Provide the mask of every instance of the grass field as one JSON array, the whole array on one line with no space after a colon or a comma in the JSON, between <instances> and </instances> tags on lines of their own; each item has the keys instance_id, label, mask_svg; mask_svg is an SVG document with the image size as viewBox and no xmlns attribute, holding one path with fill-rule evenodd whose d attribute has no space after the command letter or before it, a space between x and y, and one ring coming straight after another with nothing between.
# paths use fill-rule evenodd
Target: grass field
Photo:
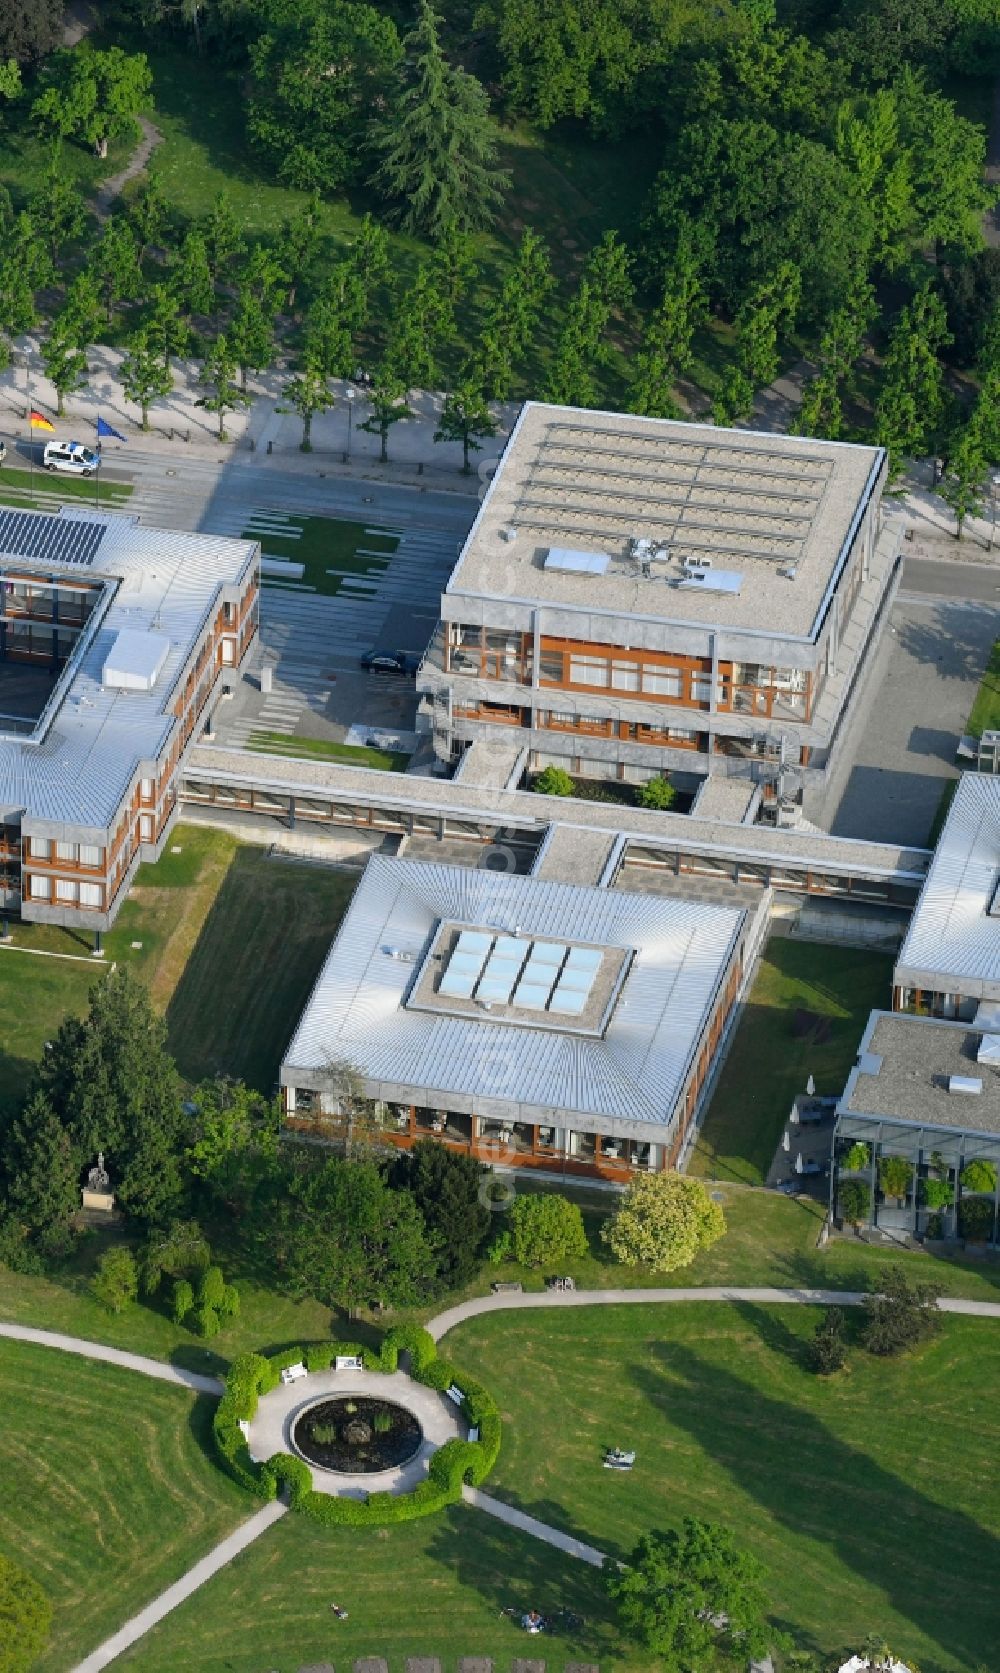
<instances>
[{"instance_id":1,"label":"grass field","mask_svg":"<svg viewBox=\"0 0 1000 1673\"><path fill-rule=\"evenodd\" d=\"M31 1345L0 1340L0 1477L4 1484L4 1514L0 1522L0 1550L24 1565L47 1590L55 1608L51 1648L35 1666L38 1673L63 1673L228 1533L254 1507L217 1469L209 1452L212 1402L129 1372Z\"/></svg>"},{"instance_id":2,"label":"grass field","mask_svg":"<svg viewBox=\"0 0 1000 1673\"><path fill-rule=\"evenodd\" d=\"M820 1094L841 1093L870 1009L890 1004L892 959L885 955L848 948L809 944L772 936L768 944L688 1168L698 1175L753 1184L763 1182L795 1094L804 1091L810 1073Z\"/></svg>"},{"instance_id":3,"label":"grass field","mask_svg":"<svg viewBox=\"0 0 1000 1673\"><path fill-rule=\"evenodd\" d=\"M252 732L244 747L254 752L304 759L324 760L394 772L404 772L411 758L408 753L340 743L330 740L294 737L265 731Z\"/></svg>"},{"instance_id":4,"label":"grass field","mask_svg":"<svg viewBox=\"0 0 1000 1673\"><path fill-rule=\"evenodd\" d=\"M571 1316L498 1314L463 1325L446 1339L457 1361L485 1379L500 1400L506 1419L504 1443L490 1491L623 1558L640 1532L692 1514L722 1521L767 1564L776 1620L824 1656L876 1629L925 1673L972 1673L978 1665L993 1666L1000 1633L1000 1594L980 1580L1000 1563L1000 1504L989 1489L989 1460L1000 1442L1000 1417L993 1394L1000 1369L1000 1332L991 1321L948 1320L937 1341L899 1362L878 1362L856 1349L848 1376L819 1380L803 1365L803 1346L819 1315L813 1310L716 1306L671 1309L622 1308ZM639 1458L633 1474L609 1476L600 1466L604 1447L635 1447Z\"/></svg>"},{"instance_id":5,"label":"grass field","mask_svg":"<svg viewBox=\"0 0 1000 1673\"><path fill-rule=\"evenodd\" d=\"M294 1673L304 1665L330 1661L340 1673L349 1673L354 1658L385 1657L392 1673L403 1673L405 1658L434 1655L452 1673L460 1656L493 1657L497 1673L507 1673L514 1659L536 1650L551 1673L562 1673L568 1662L600 1662L601 1673L624 1667L649 1673L648 1662L625 1662L612 1653L618 1640L597 1572L471 1509L457 1507L431 1519L374 1531L321 1529L291 1514L116 1664L130 1673L176 1673L182 1668L205 1673ZM502 1607L546 1611L568 1608L584 1618L584 1627L574 1635L557 1631L536 1644L514 1623L500 1617ZM329 1611L333 1600L349 1610L347 1621L337 1621Z\"/></svg>"},{"instance_id":6,"label":"grass field","mask_svg":"<svg viewBox=\"0 0 1000 1673\"><path fill-rule=\"evenodd\" d=\"M104 480L100 485L100 501L96 499L94 482L47 472L43 469L32 471L4 466L0 471L0 501L24 508L43 510L56 509L59 503L83 503L113 509L124 507L133 491L132 485Z\"/></svg>"},{"instance_id":7,"label":"grass field","mask_svg":"<svg viewBox=\"0 0 1000 1673\"><path fill-rule=\"evenodd\" d=\"M1000 728L1000 639L993 644L988 663L967 721L967 732L978 739L984 731Z\"/></svg>"},{"instance_id":8,"label":"grass field","mask_svg":"<svg viewBox=\"0 0 1000 1673\"><path fill-rule=\"evenodd\" d=\"M183 1074L192 1081L223 1071L265 1091L274 1087L281 1058L355 886L356 875L321 866L270 857L262 850L238 847L167 1007L169 1045Z\"/></svg>"},{"instance_id":9,"label":"grass field","mask_svg":"<svg viewBox=\"0 0 1000 1673\"><path fill-rule=\"evenodd\" d=\"M266 522L259 523L244 531L244 537L261 539L263 555L287 558L304 566L302 577L288 583L298 590L304 587L328 595L337 594L344 574L364 576L381 573L399 543L398 537L387 531L371 529L352 521L322 517L298 517L290 515L283 521L300 531L297 535L272 532ZM265 587L282 586L280 578L266 576L263 583Z\"/></svg>"}]
</instances>

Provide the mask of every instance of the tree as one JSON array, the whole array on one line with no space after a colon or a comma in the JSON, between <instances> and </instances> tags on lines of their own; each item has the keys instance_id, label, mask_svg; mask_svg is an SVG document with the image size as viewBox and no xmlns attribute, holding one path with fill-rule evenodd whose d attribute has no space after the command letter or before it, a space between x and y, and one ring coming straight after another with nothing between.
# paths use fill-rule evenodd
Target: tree
<instances>
[{"instance_id":1,"label":"tree","mask_svg":"<svg viewBox=\"0 0 1000 1673\"><path fill-rule=\"evenodd\" d=\"M463 449L463 474L470 474L470 450L481 451L480 438L494 437L497 428L482 389L471 380L466 380L459 388L446 396L434 437L434 442L449 441L461 442Z\"/></svg>"},{"instance_id":2,"label":"tree","mask_svg":"<svg viewBox=\"0 0 1000 1673\"><path fill-rule=\"evenodd\" d=\"M71 1243L71 1219L79 1209L83 1156L80 1148L57 1115L43 1091L36 1091L12 1124L4 1144L2 1173L6 1182L5 1207L8 1215L25 1230L31 1245L45 1258L64 1254Z\"/></svg>"},{"instance_id":3,"label":"tree","mask_svg":"<svg viewBox=\"0 0 1000 1673\"><path fill-rule=\"evenodd\" d=\"M905 458L917 456L927 448L943 411L943 371L937 354L950 340L944 303L929 283L919 290L909 305L903 309L891 333L883 367L883 380L875 406L874 423L876 438L890 451L890 468L898 472Z\"/></svg>"},{"instance_id":4,"label":"tree","mask_svg":"<svg viewBox=\"0 0 1000 1673\"><path fill-rule=\"evenodd\" d=\"M433 1292L436 1265L422 1216L409 1192L390 1190L374 1162L331 1159L319 1165L308 1165L277 1188L282 1191L281 1203L275 1205L274 1235L288 1287L297 1295L312 1295L324 1304L352 1310L375 1299L389 1306L412 1305Z\"/></svg>"},{"instance_id":5,"label":"tree","mask_svg":"<svg viewBox=\"0 0 1000 1673\"><path fill-rule=\"evenodd\" d=\"M474 75L447 62L438 39L438 20L430 0L420 0L416 24L403 43L406 56L399 92L383 119L375 124L372 145L378 164L371 183L392 202L392 217L407 232L439 239L450 225L465 231L491 225L510 183L510 174L497 166L497 139L486 94Z\"/></svg>"},{"instance_id":6,"label":"tree","mask_svg":"<svg viewBox=\"0 0 1000 1673\"><path fill-rule=\"evenodd\" d=\"M154 176L146 180L140 190L127 204L127 216L136 242L137 258L141 264L149 247L161 245L169 230L169 213L167 203L158 179Z\"/></svg>"},{"instance_id":7,"label":"tree","mask_svg":"<svg viewBox=\"0 0 1000 1673\"><path fill-rule=\"evenodd\" d=\"M166 1050L166 1024L152 1007L147 991L124 965L111 970L92 989L86 1018L67 1018L38 1066L36 1081L84 1160L104 1151L119 1205L138 1221L157 1223L176 1205L181 1189L179 1161L184 1125L177 1071Z\"/></svg>"},{"instance_id":8,"label":"tree","mask_svg":"<svg viewBox=\"0 0 1000 1673\"><path fill-rule=\"evenodd\" d=\"M64 15L62 0L17 0L17 4L0 7L0 59L12 58L19 63L36 64L55 48L62 38Z\"/></svg>"},{"instance_id":9,"label":"tree","mask_svg":"<svg viewBox=\"0 0 1000 1673\"><path fill-rule=\"evenodd\" d=\"M368 433L379 436L381 445L380 460L384 464L388 459L388 436L392 425L414 416L406 403L406 389L398 379L386 374L384 369L377 377L374 385L366 396L371 408L370 416L357 427Z\"/></svg>"},{"instance_id":10,"label":"tree","mask_svg":"<svg viewBox=\"0 0 1000 1673\"><path fill-rule=\"evenodd\" d=\"M116 305L120 300L135 298L141 289L142 277L134 234L125 218L115 216L108 219L91 259L92 270L102 292L108 326L113 324Z\"/></svg>"},{"instance_id":11,"label":"tree","mask_svg":"<svg viewBox=\"0 0 1000 1673\"><path fill-rule=\"evenodd\" d=\"M307 363L299 373L285 384L282 391L282 400L287 402L302 419L303 429L300 450L307 452L311 450L311 424L315 414L326 410L334 404L335 396L328 386L325 376L315 367Z\"/></svg>"},{"instance_id":12,"label":"tree","mask_svg":"<svg viewBox=\"0 0 1000 1673\"><path fill-rule=\"evenodd\" d=\"M48 336L41 346L40 355L46 375L56 390L58 416L65 415L65 397L85 385L88 372L86 355L79 346L74 323L61 316L53 322Z\"/></svg>"},{"instance_id":13,"label":"tree","mask_svg":"<svg viewBox=\"0 0 1000 1673\"><path fill-rule=\"evenodd\" d=\"M697 1254L709 1248L726 1233L726 1225L721 1206L713 1200L700 1180L679 1173L637 1175L629 1185L614 1216L604 1226L600 1235L619 1261L629 1266L646 1265L653 1271L668 1272L691 1263Z\"/></svg>"},{"instance_id":14,"label":"tree","mask_svg":"<svg viewBox=\"0 0 1000 1673\"><path fill-rule=\"evenodd\" d=\"M886 1269L881 1279L881 1290L865 1296L865 1322L862 1333L862 1343L870 1353L880 1356L892 1356L914 1348L940 1328L940 1320L935 1293L931 1286L911 1282L902 1268L897 1266Z\"/></svg>"},{"instance_id":15,"label":"tree","mask_svg":"<svg viewBox=\"0 0 1000 1673\"><path fill-rule=\"evenodd\" d=\"M152 76L145 54L128 54L117 47L97 51L86 42L74 50L56 52L42 73L42 90L34 101L31 114L37 126L55 138L75 138L92 146L97 157L106 158L110 141L135 130L135 118L148 105L152 88Z\"/></svg>"},{"instance_id":16,"label":"tree","mask_svg":"<svg viewBox=\"0 0 1000 1673\"><path fill-rule=\"evenodd\" d=\"M510 1212L511 1245L514 1259L524 1266L552 1266L585 1256L588 1252L588 1244L581 1212L577 1204L557 1194L543 1194L517 1197Z\"/></svg>"},{"instance_id":17,"label":"tree","mask_svg":"<svg viewBox=\"0 0 1000 1673\"><path fill-rule=\"evenodd\" d=\"M150 299L151 303L147 326L149 339L162 361L165 371L169 372L171 356L183 354L188 345L190 336L189 328L182 318L182 305L174 288L164 285L153 286Z\"/></svg>"},{"instance_id":18,"label":"tree","mask_svg":"<svg viewBox=\"0 0 1000 1673\"><path fill-rule=\"evenodd\" d=\"M226 413L250 404L249 398L234 380L237 369L235 357L224 334L220 334L210 347L198 382L210 392L196 401L196 405L210 412L218 414L218 440L222 442L228 439L225 424Z\"/></svg>"},{"instance_id":19,"label":"tree","mask_svg":"<svg viewBox=\"0 0 1000 1673\"><path fill-rule=\"evenodd\" d=\"M0 1622L4 1630L0 1634L0 1673L28 1673L43 1653L48 1643L51 1629L52 1607L46 1592L28 1573L10 1558L0 1555Z\"/></svg>"},{"instance_id":20,"label":"tree","mask_svg":"<svg viewBox=\"0 0 1000 1673\"><path fill-rule=\"evenodd\" d=\"M441 277L429 263L424 263L418 270L412 285L405 292L393 311L392 324L383 362L387 375L407 389L433 387L436 381L438 352L454 329L454 307L441 282Z\"/></svg>"},{"instance_id":21,"label":"tree","mask_svg":"<svg viewBox=\"0 0 1000 1673\"><path fill-rule=\"evenodd\" d=\"M173 388L173 375L164 363L159 347L153 341L151 330L147 327L133 334L129 341L120 368L120 374L126 399L139 406L141 411L141 428L144 433L149 431L149 407L154 400L167 396Z\"/></svg>"},{"instance_id":22,"label":"tree","mask_svg":"<svg viewBox=\"0 0 1000 1673\"><path fill-rule=\"evenodd\" d=\"M183 313L189 318L196 315L207 316L213 312L215 305L215 292L204 235L195 229L190 229L185 237L171 272L171 287Z\"/></svg>"},{"instance_id":23,"label":"tree","mask_svg":"<svg viewBox=\"0 0 1000 1673\"><path fill-rule=\"evenodd\" d=\"M195 1281L211 1263L211 1252L208 1240L197 1221L173 1219L165 1226L153 1227L140 1254L142 1288L147 1295L154 1295L160 1288L164 1277L182 1278Z\"/></svg>"},{"instance_id":24,"label":"tree","mask_svg":"<svg viewBox=\"0 0 1000 1673\"><path fill-rule=\"evenodd\" d=\"M880 1161L879 1174L882 1191L887 1197L904 1198L909 1192L913 1177L913 1165L909 1160L901 1156L883 1156Z\"/></svg>"},{"instance_id":25,"label":"tree","mask_svg":"<svg viewBox=\"0 0 1000 1673\"><path fill-rule=\"evenodd\" d=\"M549 764L534 779L531 787L534 792L545 795L570 796L575 795L575 783L569 771Z\"/></svg>"},{"instance_id":26,"label":"tree","mask_svg":"<svg viewBox=\"0 0 1000 1673\"><path fill-rule=\"evenodd\" d=\"M17 100L22 93L23 87L20 67L16 59L12 57L4 59L0 58L0 98L11 101Z\"/></svg>"},{"instance_id":27,"label":"tree","mask_svg":"<svg viewBox=\"0 0 1000 1673\"><path fill-rule=\"evenodd\" d=\"M137 1299L139 1287L139 1274L135 1258L128 1247L118 1246L105 1251L99 1258L96 1274L91 1283L91 1289L96 1299L112 1313L118 1314Z\"/></svg>"},{"instance_id":28,"label":"tree","mask_svg":"<svg viewBox=\"0 0 1000 1673\"><path fill-rule=\"evenodd\" d=\"M38 237L45 241L52 267L57 268L63 247L78 237L86 224L87 210L84 199L64 170L55 160L48 170L43 185L28 198L28 213Z\"/></svg>"},{"instance_id":29,"label":"tree","mask_svg":"<svg viewBox=\"0 0 1000 1673\"><path fill-rule=\"evenodd\" d=\"M715 423L723 427L728 427L746 420L752 412L754 393L754 384L740 365L727 368L712 400L712 416Z\"/></svg>"},{"instance_id":30,"label":"tree","mask_svg":"<svg viewBox=\"0 0 1000 1673\"><path fill-rule=\"evenodd\" d=\"M336 194L357 177L369 115L383 104L401 49L395 24L371 5L352 0L331 7L322 0L299 0L299 4L265 10L265 30L249 48L252 77L247 128L251 140L273 159L279 179L290 187Z\"/></svg>"},{"instance_id":31,"label":"tree","mask_svg":"<svg viewBox=\"0 0 1000 1673\"><path fill-rule=\"evenodd\" d=\"M268 1169L277 1158L281 1123L280 1103L237 1081L221 1077L201 1084L193 1095L192 1135L185 1155L186 1170L211 1199L234 1212L246 1207L262 1172Z\"/></svg>"},{"instance_id":32,"label":"tree","mask_svg":"<svg viewBox=\"0 0 1000 1673\"><path fill-rule=\"evenodd\" d=\"M673 395L673 388L678 378L690 370L692 362L691 344L695 331L707 315L707 299L696 261L689 249L680 254L668 278L661 303L649 322L641 349L637 352L629 392L629 411L654 417L675 418L680 415Z\"/></svg>"},{"instance_id":33,"label":"tree","mask_svg":"<svg viewBox=\"0 0 1000 1673\"><path fill-rule=\"evenodd\" d=\"M868 1222L871 1212L871 1189L866 1181L858 1179L839 1179L837 1192L840 1215L849 1224L859 1225Z\"/></svg>"},{"instance_id":34,"label":"tree","mask_svg":"<svg viewBox=\"0 0 1000 1673\"><path fill-rule=\"evenodd\" d=\"M956 524L956 539L961 540L965 521L982 510L985 497L985 484L988 462L983 442L975 426L970 423L960 428L948 446L946 467L936 491L953 512Z\"/></svg>"},{"instance_id":35,"label":"tree","mask_svg":"<svg viewBox=\"0 0 1000 1673\"><path fill-rule=\"evenodd\" d=\"M555 285L547 248L537 234L528 227L522 235L515 263L504 280L499 296L486 315L474 364L476 378L493 400L509 399L514 368L527 355L536 335L545 303Z\"/></svg>"},{"instance_id":36,"label":"tree","mask_svg":"<svg viewBox=\"0 0 1000 1673\"><path fill-rule=\"evenodd\" d=\"M638 800L641 806L658 811L668 811L673 805L676 799L676 790L667 776L659 775L651 778L641 785L638 792Z\"/></svg>"},{"instance_id":37,"label":"tree","mask_svg":"<svg viewBox=\"0 0 1000 1673\"><path fill-rule=\"evenodd\" d=\"M204 231L207 259L212 281L215 286L235 258L245 253L246 244L228 196L224 191L220 191L214 200Z\"/></svg>"},{"instance_id":38,"label":"tree","mask_svg":"<svg viewBox=\"0 0 1000 1673\"><path fill-rule=\"evenodd\" d=\"M274 356L274 312L245 281L241 281L237 296L236 306L229 326L228 337L239 368L241 387L246 392L248 371L261 371L271 364Z\"/></svg>"},{"instance_id":39,"label":"tree","mask_svg":"<svg viewBox=\"0 0 1000 1673\"><path fill-rule=\"evenodd\" d=\"M433 1140L421 1140L409 1152L402 1154L392 1173L392 1185L408 1189L423 1217L434 1248L440 1280L446 1288L455 1288L469 1281L475 1274L493 1218L483 1198L483 1185L489 1172L472 1157L450 1150Z\"/></svg>"},{"instance_id":40,"label":"tree","mask_svg":"<svg viewBox=\"0 0 1000 1673\"><path fill-rule=\"evenodd\" d=\"M816 1327L808 1352L810 1368L819 1375L830 1375L844 1368L847 1356L844 1337L845 1327L845 1315L840 1307L830 1307L825 1310L823 1318Z\"/></svg>"},{"instance_id":41,"label":"tree","mask_svg":"<svg viewBox=\"0 0 1000 1673\"><path fill-rule=\"evenodd\" d=\"M732 1656L742 1666L767 1654L773 1635L769 1629L765 1569L756 1556L741 1550L728 1530L718 1525L687 1517L679 1529L647 1533L638 1542L627 1566L608 1565L608 1589L617 1606L619 1621L625 1634L656 1656L660 1673L691 1673L691 1669L717 1666L720 1653Z\"/></svg>"},{"instance_id":42,"label":"tree","mask_svg":"<svg viewBox=\"0 0 1000 1673\"><path fill-rule=\"evenodd\" d=\"M610 350L605 340L605 333L613 313L623 311L631 301L630 257L613 232L607 232L588 258L576 294L569 304L557 343L546 389L546 399L559 404L590 406L595 404L597 392L594 370L607 362Z\"/></svg>"},{"instance_id":43,"label":"tree","mask_svg":"<svg viewBox=\"0 0 1000 1673\"><path fill-rule=\"evenodd\" d=\"M320 200L318 191L314 190L308 200L295 214L284 221L273 251L274 258L284 274L287 285L286 306L290 309L294 303L298 286L307 276L320 242Z\"/></svg>"}]
</instances>

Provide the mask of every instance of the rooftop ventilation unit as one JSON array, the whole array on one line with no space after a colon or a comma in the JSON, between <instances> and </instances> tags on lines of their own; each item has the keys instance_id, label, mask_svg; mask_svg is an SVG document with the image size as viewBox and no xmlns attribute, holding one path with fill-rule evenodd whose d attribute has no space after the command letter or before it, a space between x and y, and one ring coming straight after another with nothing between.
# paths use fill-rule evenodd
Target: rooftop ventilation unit
<instances>
[{"instance_id":1,"label":"rooftop ventilation unit","mask_svg":"<svg viewBox=\"0 0 1000 1673\"><path fill-rule=\"evenodd\" d=\"M779 568L778 574L783 578L794 581L797 575L797 565L793 563Z\"/></svg>"},{"instance_id":2,"label":"rooftop ventilation unit","mask_svg":"<svg viewBox=\"0 0 1000 1673\"><path fill-rule=\"evenodd\" d=\"M551 547L547 551L543 567L548 571L601 575L606 573L611 562L610 556L606 553Z\"/></svg>"},{"instance_id":3,"label":"rooftop ventilation unit","mask_svg":"<svg viewBox=\"0 0 1000 1673\"><path fill-rule=\"evenodd\" d=\"M722 594L739 595L741 588L743 576L740 572L703 567L686 567L683 576L675 583L678 589Z\"/></svg>"},{"instance_id":4,"label":"rooftop ventilation unit","mask_svg":"<svg viewBox=\"0 0 1000 1673\"><path fill-rule=\"evenodd\" d=\"M950 1093L957 1093L969 1095L981 1095L983 1084L981 1078L959 1075L951 1075L948 1080L948 1089Z\"/></svg>"},{"instance_id":5,"label":"rooftop ventilation unit","mask_svg":"<svg viewBox=\"0 0 1000 1673\"><path fill-rule=\"evenodd\" d=\"M713 566L713 560L710 558L698 558L690 554L686 554L682 559L682 567L686 570L710 570Z\"/></svg>"},{"instance_id":6,"label":"rooftop ventilation unit","mask_svg":"<svg viewBox=\"0 0 1000 1673\"><path fill-rule=\"evenodd\" d=\"M500 539L507 544L515 542L517 537L517 529L509 525L500 528L498 532Z\"/></svg>"},{"instance_id":7,"label":"rooftop ventilation unit","mask_svg":"<svg viewBox=\"0 0 1000 1673\"><path fill-rule=\"evenodd\" d=\"M119 632L102 669L102 684L105 688L140 692L152 690L167 658L170 648L170 640L154 633L126 629Z\"/></svg>"}]
</instances>

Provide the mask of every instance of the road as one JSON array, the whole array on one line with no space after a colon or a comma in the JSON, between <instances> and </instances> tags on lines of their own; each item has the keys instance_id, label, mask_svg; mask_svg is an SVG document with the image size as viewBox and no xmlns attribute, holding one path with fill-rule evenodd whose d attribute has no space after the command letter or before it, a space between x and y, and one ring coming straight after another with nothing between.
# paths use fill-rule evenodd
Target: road
<instances>
[{"instance_id":1,"label":"road","mask_svg":"<svg viewBox=\"0 0 1000 1673\"><path fill-rule=\"evenodd\" d=\"M943 597L955 601L997 604L1000 600L1000 563L964 563L957 560L931 560L909 559L904 564L900 597L906 603Z\"/></svg>"}]
</instances>

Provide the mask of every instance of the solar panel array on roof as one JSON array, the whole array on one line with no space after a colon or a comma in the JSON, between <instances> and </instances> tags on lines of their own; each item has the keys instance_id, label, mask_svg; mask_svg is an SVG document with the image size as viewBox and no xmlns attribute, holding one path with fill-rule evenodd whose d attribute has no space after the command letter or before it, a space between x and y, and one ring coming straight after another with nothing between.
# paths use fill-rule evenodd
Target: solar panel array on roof
<instances>
[{"instance_id":1,"label":"solar panel array on roof","mask_svg":"<svg viewBox=\"0 0 1000 1673\"><path fill-rule=\"evenodd\" d=\"M65 520L46 514L8 510L0 512L0 555L36 559L55 566L74 565L92 565L107 528L106 523Z\"/></svg>"},{"instance_id":2,"label":"solar panel array on roof","mask_svg":"<svg viewBox=\"0 0 1000 1673\"><path fill-rule=\"evenodd\" d=\"M494 1005L514 1005L520 1008L578 1016L586 1009L604 955L599 949L572 947L510 935L494 935L473 931L461 931L437 990L443 996Z\"/></svg>"}]
</instances>

